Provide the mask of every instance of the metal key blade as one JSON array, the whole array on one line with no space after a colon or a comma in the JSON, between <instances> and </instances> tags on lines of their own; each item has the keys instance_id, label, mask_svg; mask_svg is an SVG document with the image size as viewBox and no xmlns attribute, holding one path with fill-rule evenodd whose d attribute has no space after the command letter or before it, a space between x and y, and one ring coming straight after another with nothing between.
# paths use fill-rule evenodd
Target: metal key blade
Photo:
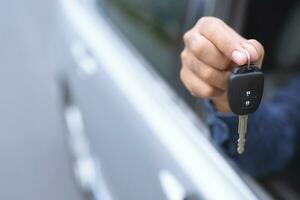
<instances>
[{"instance_id":1,"label":"metal key blade","mask_svg":"<svg viewBox=\"0 0 300 200\"><path fill-rule=\"evenodd\" d=\"M245 144L245 137L247 129L247 127L248 115L243 115L239 116L238 133L239 133L238 146L237 150L239 154L242 154L244 152L245 146L244 148Z\"/></svg>"}]
</instances>

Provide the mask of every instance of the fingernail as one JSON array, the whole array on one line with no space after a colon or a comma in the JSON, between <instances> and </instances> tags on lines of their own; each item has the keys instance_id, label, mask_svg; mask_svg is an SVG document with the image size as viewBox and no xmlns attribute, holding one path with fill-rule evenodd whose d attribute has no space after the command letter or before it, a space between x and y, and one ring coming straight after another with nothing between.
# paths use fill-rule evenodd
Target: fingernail
<instances>
[{"instance_id":1,"label":"fingernail","mask_svg":"<svg viewBox=\"0 0 300 200\"><path fill-rule=\"evenodd\" d=\"M247 58L244 52L243 52L236 50L234 52L233 50L232 57L233 60L236 64L241 65L242 65L246 63L247 62Z\"/></svg>"}]
</instances>

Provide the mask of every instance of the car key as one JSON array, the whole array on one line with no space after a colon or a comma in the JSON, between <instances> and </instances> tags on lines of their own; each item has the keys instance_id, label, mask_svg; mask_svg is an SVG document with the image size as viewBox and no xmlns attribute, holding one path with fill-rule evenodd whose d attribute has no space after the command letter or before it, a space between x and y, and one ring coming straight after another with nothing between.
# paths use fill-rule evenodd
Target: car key
<instances>
[{"instance_id":1,"label":"car key","mask_svg":"<svg viewBox=\"0 0 300 200\"><path fill-rule=\"evenodd\" d=\"M249 52L245 51L247 55L248 60L248 64L235 68L231 73L228 78L228 85L227 92L229 105L233 113L239 116L238 132L239 136L238 142L238 146L237 150L240 155L244 152L245 138L247 129L248 115L256 111L260 104L263 92L264 84L264 76L261 70L255 65L250 63L250 57Z\"/></svg>"}]
</instances>

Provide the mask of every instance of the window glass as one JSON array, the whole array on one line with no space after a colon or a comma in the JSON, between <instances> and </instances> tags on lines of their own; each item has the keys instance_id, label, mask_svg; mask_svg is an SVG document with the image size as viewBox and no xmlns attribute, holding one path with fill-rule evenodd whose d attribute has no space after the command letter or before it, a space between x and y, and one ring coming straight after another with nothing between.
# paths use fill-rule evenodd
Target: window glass
<instances>
[{"instance_id":1,"label":"window glass","mask_svg":"<svg viewBox=\"0 0 300 200\"><path fill-rule=\"evenodd\" d=\"M178 74L178 70L176 70L179 65L178 55L185 15L186 7L186 1L170 0L110 0L98 0L102 12L106 12L107 14L118 27L136 47L150 62L165 79L173 85L175 84Z\"/></svg>"}]
</instances>

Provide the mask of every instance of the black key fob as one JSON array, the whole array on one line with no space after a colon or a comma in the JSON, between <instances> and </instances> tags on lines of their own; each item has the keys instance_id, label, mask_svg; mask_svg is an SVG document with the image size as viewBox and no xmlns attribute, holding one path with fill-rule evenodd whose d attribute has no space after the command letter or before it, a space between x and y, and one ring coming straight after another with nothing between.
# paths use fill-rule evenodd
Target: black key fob
<instances>
[{"instance_id":1,"label":"black key fob","mask_svg":"<svg viewBox=\"0 0 300 200\"><path fill-rule=\"evenodd\" d=\"M228 81L227 92L229 105L233 113L239 115L247 115L256 111L260 104L262 98L264 86L264 75L260 69L256 65L252 64L250 65L246 65L235 68L229 76Z\"/></svg>"}]
</instances>

